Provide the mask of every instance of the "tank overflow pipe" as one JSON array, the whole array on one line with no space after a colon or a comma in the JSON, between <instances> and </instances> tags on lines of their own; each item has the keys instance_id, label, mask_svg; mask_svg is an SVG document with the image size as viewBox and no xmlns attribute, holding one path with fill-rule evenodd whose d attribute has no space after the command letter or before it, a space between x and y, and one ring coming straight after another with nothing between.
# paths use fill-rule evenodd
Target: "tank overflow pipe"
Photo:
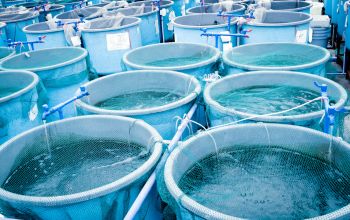
<instances>
[{"instance_id":1,"label":"tank overflow pipe","mask_svg":"<svg viewBox=\"0 0 350 220\"><path fill-rule=\"evenodd\" d=\"M160 41L160 43L162 43L164 42L163 27L163 16L167 15L166 14L166 10L160 9L160 0L152 0L152 7L156 7L155 8L157 11L158 26Z\"/></svg>"},{"instance_id":2,"label":"tank overflow pipe","mask_svg":"<svg viewBox=\"0 0 350 220\"><path fill-rule=\"evenodd\" d=\"M345 113L347 110L344 108L337 109L333 106L330 105L329 100L328 94L327 89L328 91L328 86L325 84L320 84L316 82L314 82L314 85L319 88L320 88L321 92L322 101L324 104L324 122L323 131L328 134L333 135L334 126L336 121L336 118L339 113Z\"/></svg>"},{"instance_id":3,"label":"tank overflow pipe","mask_svg":"<svg viewBox=\"0 0 350 220\"><path fill-rule=\"evenodd\" d=\"M255 19L254 14L253 16L253 11L251 11L247 14L242 15L238 15L223 13L222 9L221 11L220 9L217 14L217 16L220 16L224 18L227 18L227 24L228 22L227 29L229 32L231 27L231 19L236 17L237 18L251 19Z\"/></svg>"},{"instance_id":4,"label":"tank overflow pipe","mask_svg":"<svg viewBox=\"0 0 350 220\"><path fill-rule=\"evenodd\" d=\"M78 99L80 99L84 97L89 95L89 93L84 86L81 86L80 89L80 94L69 99L53 107L49 108L50 107L46 104L45 104L42 106L44 111L42 115L42 120L45 121L47 117L57 112L58 112L60 120L64 118L63 111L63 109L64 107Z\"/></svg>"},{"instance_id":5,"label":"tank overflow pipe","mask_svg":"<svg viewBox=\"0 0 350 220\"><path fill-rule=\"evenodd\" d=\"M180 125L177 129L177 131L167 147L167 151L163 156L158 164L156 169L153 172L150 177L147 181L132 205L128 212L124 218L124 220L131 220L135 219L135 217L143 203L146 198L154 185L156 181L156 171L160 169L164 164L167 158L176 146L179 141L180 141L181 137L187 126L194 114L199 104L195 103L184 117Z\"/></svg>"},{"instance_id":6,"label":"tank overflow pipe","mask_svg":"<svg viewBox=\"0 0 350 220\"><path fill-rule=\"evenodd\" d=\"M40 43L45 43L45 40L46 36L42 36L37 38L39 39L35 41L12 41L11 39L4 41L7 42L8 47L16 48L18 46L23 47L25 45L31 46L30 47L31 50L35 50L34 45Z\"/></svg>"},{"instance_id":7,"label":"tank overflow pipe","mask_svg":"<svg viewBox=\"0 0 350 220\"><path fill-rule=\"evenodd\" d=\"M79 21L65 22L60 21L62 20L55 21L55 22L58 28L59 27L66 25L71 25L72 23L74 31L77 32L79 31L78 25L81 23L86 23L83 21L83 17L82 19L81 17Z\"/></svg>"},{"instance_id":8,"label":"tank overflow pipe","mask_svg":"<svg viewBox=\"0 0 350 220\"><path fill-rule=\"evenodd\" d=\"M202 32L200 36L203 37L203 36L208 37L214 37L215 39L215 47L218 48L219 48L219 37L240 37L249 38L249 34L248 36L247 33L253 31L251 30L243 30L239 33L222 33L224 32L219 33L207 32L207 30L206 28L202 28L200 29ZM224 42L227 43L229 42Z\"/></svg>"}]
</instances>

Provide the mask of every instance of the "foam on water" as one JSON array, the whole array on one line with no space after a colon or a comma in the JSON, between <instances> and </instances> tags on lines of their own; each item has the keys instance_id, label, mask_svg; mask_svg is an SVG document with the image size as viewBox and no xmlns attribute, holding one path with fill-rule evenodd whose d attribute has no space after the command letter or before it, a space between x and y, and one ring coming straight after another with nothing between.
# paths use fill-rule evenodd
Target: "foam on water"
<instances>
[{"instance_id":1,"label":"foam on water","mask_svg":"<svg viewBox=\"0 0 350 220\"><path fill-rule=\"evenodd\" d=\"M279 85L272 86L260 86L248 87L231 91L215 97L215 99L220 105L229 108L242 112L261 115L271 113L287 110L305 103L306 102L314 99L320 96L320 93L298 87ZM278 116L281 116L303 114L322 110L321 101L316 101L302 107L285 113Z\"/></svg>"},{"instance_id":2,"label":"foam on water","mask_svg":"<svg viewBox=\"0 0 350 220\"><path fill-rule=\"evenodd\" d=\"M153 91L141 91L132 93L124 94L117 96L113 97L95 104L95 106L106 109L111 110L137 110L150 108L157 107L178 101L180 99L184 97L182 96L171 92L151 90Z\"/></svg>"},{"instance_id":3,"label":"foam on water","mask_svg":"<svg viewBox=\"0 0 350 220\"><path fill-rule=\"evenodd\" d=\"M218 156L212 155L200 161L187 171L180 181L179 186L188 196L207 207L232 216L251 219L301 219L319 216L329 213L349 204L350 200L350 179L344 175L335 167L318 159L306 155L275 147L266 148L258 146L247 149L235 147L225 151L220 152Z\"/></svg>"},{"instance_id":4,"label":"foam on water","mask_svg":"<svg viewBox=\"0 0 350 220\"><path fill-rule=\"evenodd\" d=\"M150 62L146 62L142 64L146 66L163 67L169 67L180 66L196 64L197 63L202 62L211 58L210 54L208 53L204 53L204 52L192 56L186 57L167 58L165 59L154 60Z\"/></svg>"},{"instance_id":5,"label":"foam on water","mask_svg":"<svg viewBox=\"0 0 350 220\"><path fill-rule=\"evenodd\" d=\"M51 158L47 153L43 153L32 158L29 158L12 172L2 186L6 190L19 194L37 196L54 196L71 194L81 192L105 185L123 177L135 170L139 167L149 158L150 154L143 146L133 143L128 144L127 142L123 141L103 139L89 139L91 140L70 137L59 141L51 142Z\"/></svg>"},{"instance_id":6,"label":"foam on water","mask_svg":"<svg viewBox=\"0 0 350 220\"><path fill-rule=\"evenodd\" d=\"M16 92L17 92L23 88L14 88L10 87L12 88L0 88L0 98L3 98L12 94Z\"/></svg>"}]
</instances>

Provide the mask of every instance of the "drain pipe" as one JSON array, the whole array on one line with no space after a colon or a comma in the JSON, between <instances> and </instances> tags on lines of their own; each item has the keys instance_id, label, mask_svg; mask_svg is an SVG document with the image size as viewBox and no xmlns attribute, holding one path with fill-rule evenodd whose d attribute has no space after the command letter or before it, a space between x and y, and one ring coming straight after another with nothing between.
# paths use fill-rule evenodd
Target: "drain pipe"
<instances>
[{"instance_id":1,"label":"drain pipe","mask_svg":"<svg viewBox=\"0 0 350 220\"><path fill-rule=\"evenodd\" d=\"M138 212L141 206L151 190L156 181L156 172L154 171L149 178L142 189L134 202L128 212L124 218L124 220L133 220ZM166 159L167 159L167 157L173 150L177 144L191 119L198 106L197 103L195 103L184 118L179 126L175 135L170 142L167 149L168 154L167 155L163 155L162 161ZM162 166L164 164L159 162L158 166ZM158 167L155 169L158 170ZM166 156L166 158L163 157Z\"/></svg>"},{"instance_id":2,"label":"drain pipe","mask_svg":"<svg viewBox=\"0 0 350 220\"><path fill-rule=\"evenodd\" d=\"M16 48L17 46L21 46L26 45L30 46L31 50L33 51L35 50L34 45L40 43L45 43L45 41L44 41L46 37L47 36L42 36L37 38L39 39L36 41L13 41L10 39L4 42L7 42L8 47Z\"/></svg>"},{"instance_id":3,"label":"drain pipe","mask_svg":"<svg viewBox=\"0 0 350 220\"><path fill-rule=\"evenodd\" d=\"M217 33L207 32L207 30L208 29L204 28L199 29L203 32L200 36L210 37L214 37L215 39L215 47L218 48L219 48L219 37L241 37L248 38L250 37L246 34L249 32L251 32L251 30L243 30L239 33L234 34L228 33ZM225 43L227 43L226 41Z\"/></svg>"},{"instance_id":4,"label":"drain pipe","mask_svg":"<svg viewBox=\"0 0 350 220\"><path fill-rule=\"evenodd\" d=\"M89 96L89 92L87 92L85 87L81 85L80 90L80 94L69 99L53 107L49 108L50 107L46 104L42 105L43 109L42 120L46 122L46 118L52 114L56 113L57 111L59 114L59 116L60 120L64 118L63 113L63 109L64 107L78 99L80 99L85 96Z\"/></svg>"}]
</instances>

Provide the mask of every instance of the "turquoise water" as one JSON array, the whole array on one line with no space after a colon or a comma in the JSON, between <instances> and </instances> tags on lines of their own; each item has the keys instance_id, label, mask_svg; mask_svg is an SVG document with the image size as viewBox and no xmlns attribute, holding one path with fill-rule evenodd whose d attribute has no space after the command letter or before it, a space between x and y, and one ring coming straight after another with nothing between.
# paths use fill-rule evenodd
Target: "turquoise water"
<instances>
[{"instance_id":1,"label":"turquoise water","mask_svg":"<svg viewBox=\"0 0 350 220\"><path fill-rule=\"evenodd\" d=\"M261 115L287 110L302 104L308 101L316 98L320 96L320 93L298 87L279 85L273 86L255 86L234 90L220 95L214 98L219 104L227 108L234 109L241 112ZM282 116L302 114L318 111L322 109L321 101L316 101L297 109L277 116Z\"/></svg>"},{"instance_id":2,"label":"turquoise water","mask_svg":"<svg viewBox=\"0 0 350 220\"><path fill-rule=\"evenodd\" d=\"M235 145L235 150L231 148L226 151L220 152L218 156L212 155L202 160L187 171L181 179L179 187L188 195L196 201L207 207L226 214L238 217L252 219L301 219L314 217L326 214L350 204L350 179L344 175L336 168L315 158L299 153L281 149L277 147L263 148L254 145L251 149L237 150Z\"/></svg>"},{"instance_id":3,"label":"turquoise water","mask_svg":"<svg viewBox=\"0 0 350 220\"><path fill-rule=\"evenodd\" d=\"M150 108L162 106L170 103L178 101L184 97L174 93L161 91L139 91L141 92L136 92L117 96L113 97L98 103L94 106L110 110L137 110Z\"/></svg>"},{"instance_id":4,"label":"turquoise water","mask_svg":"<svg viewBox=\"0 0 350 220\"><path fill-rule=\"evenodd\" d=\"M199 53L201 54L196 54L192 56L186 57L169 58L156 60L150 62L146 62L142 65L148 66L161 67L169 67L180 66L197 64L197 63L205 61L211 58L208 53Z\"/></svg>"},{"instance_id":5,"label":"turquoise water","mask_svg":"<svg viewBox=\"0 0 350 220\"><path fill-rule=\"evenodd\" d=\"M230 57L233 61L239 64L244 65L255 66L278 67L296 66L298 65L309 64L318 60L324 57L324 54L320 53L320 51L314 51L310 49L301 51L301 52L297 51L293 48L285 49L276 48L276 50L272 51L261 52L243 53L232 53ZM265 49L261 47L262 51Z\"/></svg>"},{"instance_id":6,"label":"turquoise water","mask_svg":"<svg viewBox=\"0 0 350 220\"><path fill-rule=\"evenodd\" d=\"M50 157L45 153L29 158L12 172L2 186L6 190L19 194L25 195L42 196L54 196L71 194L86 191L115 181L125 176L139 167L149 158L150 154L145 147L132 143L129 144L124 141L100 139L93 139L89 140L83 139L67 138L55 143L49 143L52 150Z\"/></svg>"},{"instance_id":7,"label":"turquoise water","mask_svg":"<svg viewBox=\"0 0 350 220\"><path fill-rule=\"evenodd\" d=\"M12 94L16 92L17 92L23 88L16 88L10 87L12 88L0 88L0 98L3 98Z\"/></svg>"}]
</instances>

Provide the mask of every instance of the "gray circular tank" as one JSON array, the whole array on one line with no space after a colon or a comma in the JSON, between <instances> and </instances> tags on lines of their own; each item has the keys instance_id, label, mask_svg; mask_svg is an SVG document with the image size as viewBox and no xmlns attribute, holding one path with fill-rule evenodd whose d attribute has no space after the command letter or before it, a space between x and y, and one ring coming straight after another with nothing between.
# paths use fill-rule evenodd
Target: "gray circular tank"
<instances>
[{"instance_id":1,"label":"gray circular tank","mask_svg":"<svg viewBox=\"0 0 350 220\"><path fill-rule=\"evenodd\" d=\"M169 197L169 202L178 219L255 219L293 219L348 219L350 215L349 194L349 181L350 145L342 140L323 133L299 126L261 123L257 124L231 125L202 132L187 140L173 151L166 162L164 170L164 180L167 188L160 189L162 196Z\"/></svg>"},{"instance_id":2,"label":"gray circular tank","mask_svg":"<svg viewBox=\"0 0 350 220\"><path fill-rule=\"evenodd\" d=\"M122 219L140 191L143 185L161 157L162 151L162 139L155 129L141 120L115 116L105 116L83 116L51 123L27 131L19 135L2 145L0 152L1 163L0 180L1 185L0 192L0 202L6 216L21 219L33 218L42 219L94 219L98 220L107 219ZM22 170L23 166L28 170L28 166L36 166L30 172ZM13 179L21 181L24 187L19 186ZM15 174L25 171L25 175L17 175ZM32 176L40 181L33 181Z\"/></svg>"}]
</instances>

